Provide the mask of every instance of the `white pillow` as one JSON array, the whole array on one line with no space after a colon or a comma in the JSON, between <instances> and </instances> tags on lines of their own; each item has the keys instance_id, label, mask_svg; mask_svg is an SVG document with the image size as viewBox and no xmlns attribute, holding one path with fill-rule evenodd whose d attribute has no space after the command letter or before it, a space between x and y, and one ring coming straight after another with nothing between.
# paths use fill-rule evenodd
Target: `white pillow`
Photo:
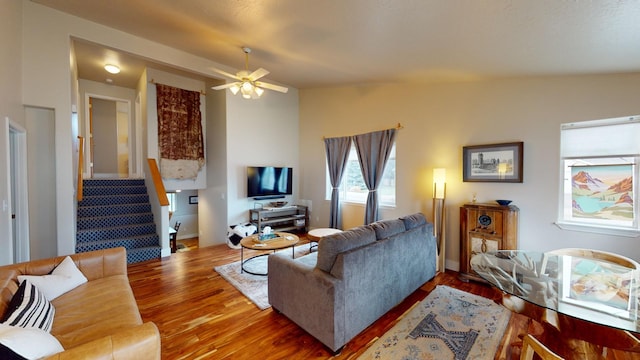
<instances>
[{"instance_id":1,"label":"white pillow","mask_svg":"<svg viewBox=\"0 0 640 360\"><path fill-rule=\"evenodd\" d=\"M0 324L0 343L22 357L29 359L37 359L53 355L65 350L55 337L43 330L35 328L23 328Z\"/></svg>"},{"instance_id":2,"label":"white pillow","mask_svg":"<svg viewBox=\"0 0 640 360\"><path fill-rule=\"evenodd\" d=\"M48 275L39 276L29 275L19 275L18 277L19 283L26 279L27 279L41 291L50 302L59 296L87 282L87 279L77 267L71 258L68 256Z\"/></svg>"}]
</instances>

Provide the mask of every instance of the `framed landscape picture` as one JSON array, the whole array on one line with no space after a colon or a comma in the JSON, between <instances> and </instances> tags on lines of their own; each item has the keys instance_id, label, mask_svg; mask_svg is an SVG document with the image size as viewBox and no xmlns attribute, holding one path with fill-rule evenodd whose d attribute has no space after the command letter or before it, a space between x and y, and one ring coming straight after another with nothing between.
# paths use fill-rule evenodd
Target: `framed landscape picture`
<instances>
[{"instance_id":1,"label":"framed landscape picture","mask_svg":"<svg viewBox=\"0 0 640 360\"><path fill-rule=\"evenodd\" d=\"M468 146L463 147L463 182L508 182L523 183L523 142L508 143Z\"/></svg>"}]
</instances>

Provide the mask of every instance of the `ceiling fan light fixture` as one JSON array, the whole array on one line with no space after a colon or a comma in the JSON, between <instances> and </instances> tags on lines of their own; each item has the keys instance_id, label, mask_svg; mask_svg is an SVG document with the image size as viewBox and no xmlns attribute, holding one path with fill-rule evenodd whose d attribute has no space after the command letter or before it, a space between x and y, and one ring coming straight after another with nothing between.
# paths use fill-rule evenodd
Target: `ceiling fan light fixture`
<instances>
[{"instance_id":1,"label":"ceiling fan light fixture","mask_svg":"<svg viewBox=\"0 0 640 360\"><path fill-rule=\"evenodd\" d=\"M259 68L254 71L249 71L248 56L252 49L245 47L241 48L245 54L245 69L237 72L235 75L219 69L213 68L214 71L228 78L232 79L237 82L214 86L211 89L218 90L229 89L235 96L239 91L244 99L256 99L261 97L265 90L271 90L283 93L287 93L288 89L286 87L265 82L260 80L271 72L263 68Z\"/></svg>"},{"instance_id":2,"label":"ceiling fan light fixture","mask_svg":"<svg viewBox=\"0 0 640 360\"><path fill-rule=\"evenodd\" d=\"M244 91L251 92L253 89L253 85L248 81L244 81L242 84L242 88Z\"/></svg>"},{"instance_id":3,"label":"ceiling fan light fixture","mask_svg":"<svg viewBox=\"0 0 640 360\"><path fill-rule=\"evenodd\" d=\"M104 69L108 72L112 74L116 74L120 73L121 70L120 69L117 65L110 64L106 64L104 67Z\"/></svg>"},{"instance_id":4,"label":"ceiling fan light fixture","mask_svg":"<svg viewBox=\"0 0 640 360\"><path fill-rule=\"evenodd\" d=\"M243 85L240 90L243 98L248 99L250 99L253 91L253 89L249 88L248 90L247 87Z\"/></svg>"}]
</instances>

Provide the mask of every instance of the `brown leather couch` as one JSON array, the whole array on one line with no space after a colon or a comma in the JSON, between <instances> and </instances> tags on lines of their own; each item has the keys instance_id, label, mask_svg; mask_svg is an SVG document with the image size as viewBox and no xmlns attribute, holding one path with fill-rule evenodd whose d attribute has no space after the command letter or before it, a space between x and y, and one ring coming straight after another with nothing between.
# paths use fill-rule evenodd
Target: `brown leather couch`
<instances>
[{"instance_id":1,"label":"brown leather couch","mask_svg":"<svg viewBox=\"0 0 640 360\"><path fill-rule=\"evenodd\" d=\"M122 248L115 248L71 255L76 265L89 281L51 301L56 311L51 332L66 350L47 359L161 359L160 334L155 324L151 322L143 323L127 275L126 249ZM9 265L0 266L0 319L4 316L11 298L18 288L17 275L44 275L50 273L66 256Z\"/></svg>"}]
</instances>

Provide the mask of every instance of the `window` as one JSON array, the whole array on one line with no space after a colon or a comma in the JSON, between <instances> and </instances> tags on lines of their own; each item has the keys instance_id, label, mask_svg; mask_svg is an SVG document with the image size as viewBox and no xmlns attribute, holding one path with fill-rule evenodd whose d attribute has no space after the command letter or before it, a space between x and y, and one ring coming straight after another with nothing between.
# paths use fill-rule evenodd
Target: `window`
<instances>
[{"instance_id":1,"label":"window","mask_svg":"<svg viewBox=\"0 0 640 360\"><path fill-rule=\"evenodd\" d=\"M364 182L355 146L352 144L349 155L346 168L342 178L342 182L340 186L340 200L348 202L365 204L368 196L368 190ZM396 166L395 145L394 143L384 171L383 177L377 191L380 206L395 206L396 188L395 189L396 179ZM326 199L331 200L331 184L327 170L326 181L327 186L326 193Z\"/></svg>"},{"instance_id":2,"label":"window","mask_svg":"<svg viewBox=\"0 0 640 360\"><path fill-rule=\"evenodd\" d=\"M561 157L562 173L559 219L557 224L562 228L628 236L640 235L638 204L638 162L640 155L640 116L628 117L563 124L561 128Z\"/></svg>"}]
</instances>

